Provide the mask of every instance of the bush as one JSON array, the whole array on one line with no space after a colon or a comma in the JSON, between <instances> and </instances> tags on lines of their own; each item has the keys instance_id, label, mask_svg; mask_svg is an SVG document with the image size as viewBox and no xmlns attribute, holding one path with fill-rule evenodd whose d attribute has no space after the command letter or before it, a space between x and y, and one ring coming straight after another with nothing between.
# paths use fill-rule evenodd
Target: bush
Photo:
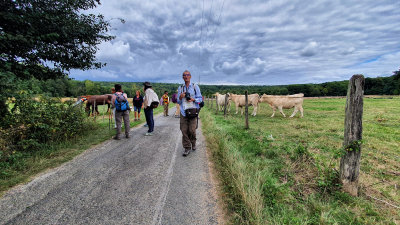
<instances>
[{"instance_id":1,"label":"bush","mask_svg":"<svg viewBox=\"0 0 400 225\"><path fill-rule=\"evenodd\" d=\"M29 92L21 91L15 98L13 105L10 109L10 113L6 115L2 122L3 126L0 130L0 167L14 166L18 165L17 161L21 161L21 153L31 153L43 149L49 144L69 139L84 132L94 126L94 123L90 122L84 112L80 107L73 107L72 102L62 103L60 100L43 97L34 100L31 96Z\"/></svg>"}]
</instances>

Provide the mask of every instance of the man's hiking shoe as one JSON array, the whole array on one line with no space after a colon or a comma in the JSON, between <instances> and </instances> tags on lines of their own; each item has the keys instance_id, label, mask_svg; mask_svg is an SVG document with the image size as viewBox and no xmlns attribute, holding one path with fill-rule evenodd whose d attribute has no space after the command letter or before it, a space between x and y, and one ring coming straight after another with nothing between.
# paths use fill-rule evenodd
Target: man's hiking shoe
<instances>
[{"instance_id":1,"label":"man's hiking shoe","mask_svg":"<svg viewBox=\"0 0 400 225\"><path fill-rule=\"evenodd\" d=\"M144 127L148 127L148 124L145 124Z\"/></svg>"},{"instance_id":2,"label":"man's hiking shoe","mask_svg":"<svg viewBox=\"0 0 400 225\"><path fill-rule=\"evenodd\" d=\"M153 136L153 133L152 132L148 132L144 135L147 136Z\"/></svg>"},{"instance_id":3,"label":"man's hiking shoe","mask_svg":"<svg viewBox=\"0 0 400 225\"><path fill-rule=\"evenodd\" d=\"M193 153L195 150L196 152L196 148L192 148Z\"/></svg>"},{"instance_id":4,"label":"man's hiking shoe","mask_svg":"<svg viewBox=\"0 0 400 225\"><path fill-rule=\"evenodd\" d=\"M113 139L116 140L120 140L120 137L118 136L114 136Z\"/></svg>"},{"instance_id":5,"label":"man's hiking shoe","mask_svg":"<svg viewBox=\"0 0 400 225\"><path fill-rule=\"evenodd\" d=\"M130 138L129 134L126 134L125 136L126 138Z\"/></svg>"},{"instance_id":6,"label":"man's hiking shoe","mask_svg":"<svg viewBox=\"0 0 400 225\"><path fill-rule=\"evenodd\" d=\"M185 157L188 155L189 155L190 151L190 149L185 149L182 155Z\"/></svg>"}]
</instances>

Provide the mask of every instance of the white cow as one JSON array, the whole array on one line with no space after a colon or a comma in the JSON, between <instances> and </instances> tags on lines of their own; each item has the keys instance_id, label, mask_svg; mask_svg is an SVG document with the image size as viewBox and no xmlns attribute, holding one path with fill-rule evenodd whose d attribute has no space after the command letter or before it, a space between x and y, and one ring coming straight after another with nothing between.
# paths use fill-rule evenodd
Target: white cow
<instances>
[{"instance_id":1,"label":"white cow","mask_svg":"<svg viewBox=\"0 0 400 225\"><path fill-rule=\"evenodd\" d=\"M225 94L219 94L218 91L215 95L216 97L216 101L218 110L221 111L224 109L225 103L225 99L226 95L228 95L228 99L227 106L228 112L230 112L230 105L231 107L229 99L230 95L229 93Z\"/></svg>"},{"instance_id":2,"label":"white cow","mask_svg":"<svg viewBox=\"0 0 400 225\"><path fill-rule=\"evenodd\" d=\"M232 94L231 93L230 98L235 104L236 108L236 113L237 115L238 111L239 106L241 109L241 113L243 116L243 108L245 105L245 95L240 95ZM255 116L256 115L259 101L259 94L251 94L249 95L248 96L248 105L252 105L254 107L253 112L251 115Z\"/></svg>"},{"instance_id":3,"label":"white cow","mask_svg":"<svg viewBox=\"0 0 400 225\"><path fill-rule=\"evenodd\" d=\"M275 112L277 107L278 108L280 113L285 117L287 116L284 114L282 109L289 109L294 107L294 111L290 117L293 117L299 110L301 114L301 117L303 117L303 106L302 108L304 93L300 93L298 94L283 96L269 95L263 94L261 98L260 97L260 102L267 102L273 110L273 113L271 117L274 117Z\"/></svg>"}]
</instances>

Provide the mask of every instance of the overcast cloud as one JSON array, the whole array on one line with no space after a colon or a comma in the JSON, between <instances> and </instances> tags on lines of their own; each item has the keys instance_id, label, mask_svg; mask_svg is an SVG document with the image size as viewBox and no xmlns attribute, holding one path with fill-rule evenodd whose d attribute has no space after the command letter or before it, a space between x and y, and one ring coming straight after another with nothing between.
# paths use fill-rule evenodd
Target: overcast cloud
<instances>
[{"instance_id":1,"label":"overcast cloud","mask_svg":"<svg viewBox=\"0 0 400 225\"><path fill-rule=\"evenodd\" d=\"M174 83L182 81L181 74L186 68L192 72L192 81L204 84L258 84L269 85L303 83L316 83L349 79L354 74L363 74L368 77L387 76L400 67L400 0L353 0L339 1L325 0L311 1L297 0L273 1L203 0L190 1L156 0L150 1L128 0L104 0L100 6L91 12L100 13L110 20L113 28L111 34L117 36L113 41L101 44L97 56L99 61L107 63L107 66L99 70L81 71L71 71L70 77L80 80L86 79L102 81L145 81ZM127 22L123 24L113 18L122 18Z\"/></svg>"}]
</instances>

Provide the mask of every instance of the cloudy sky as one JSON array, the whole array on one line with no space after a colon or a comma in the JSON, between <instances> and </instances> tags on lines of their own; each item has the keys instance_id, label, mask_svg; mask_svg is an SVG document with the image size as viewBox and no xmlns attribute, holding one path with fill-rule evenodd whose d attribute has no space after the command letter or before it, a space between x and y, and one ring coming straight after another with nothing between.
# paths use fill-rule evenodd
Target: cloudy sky
<instances>
[{"instance_id":1,"label":"cloudy sky","mask_svg":"<svg viewBox=\"0 0 400 225\"><path fill-rule=\"evenodd\" d=\"M203 84L256 84L269 85L307 83L316 83L349 79L354 74L363 74L367 77L388 76L400 68L400 0L277 0L273 1L241 0L154 0L150 1L134 0L103 0L101 5L90 12L103 14L112 24L111 34L117 36L113 41L101 44L97 56L99 61L107 63L107 66L99 70L81 71L73 70L69 76L79 80L87 79L101 81L145 81L175 83L182 82L181 74L186 68L192 72L192 81ZM125 20L124 24L114 18L121 18Z\"/></svg>"}]
</instances>

